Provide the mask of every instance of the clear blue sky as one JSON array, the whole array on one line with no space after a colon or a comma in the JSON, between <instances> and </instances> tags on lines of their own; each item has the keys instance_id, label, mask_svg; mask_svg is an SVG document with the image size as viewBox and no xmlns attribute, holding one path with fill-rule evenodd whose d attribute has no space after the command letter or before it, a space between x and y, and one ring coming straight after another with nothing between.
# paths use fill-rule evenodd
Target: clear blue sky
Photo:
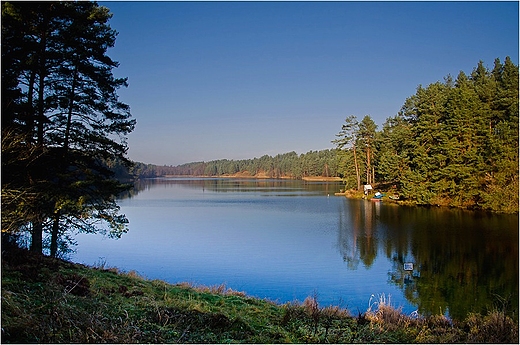
<instances>
[{"instance_id":1,"label":"clear blue sky","mask_svg":"<svg viewBox=\"0 0 520 345\"><path fill-rule=\"evenodd\" d=\"M406 98L414 94L418 85L426 85L442 80L448 74L455 76L462 70L469 74L481 59L489 69L497 57L503 61L507 55L518 65L519 41L518 2L148 2L98 2L114 13L110 25L119 32L115 47L108 54L121 63L114 75L129 78L129 88L119 90L120 99L130 105L137 124L135 131L129 135L129 158L146 163L173 165L218 159L245 159L294 151L300 153L334 147L331 142L340 130L346 116L355 115L360 119L368 113L380 127L386 119L398 113Z\"/></svg>"}]
</instances>

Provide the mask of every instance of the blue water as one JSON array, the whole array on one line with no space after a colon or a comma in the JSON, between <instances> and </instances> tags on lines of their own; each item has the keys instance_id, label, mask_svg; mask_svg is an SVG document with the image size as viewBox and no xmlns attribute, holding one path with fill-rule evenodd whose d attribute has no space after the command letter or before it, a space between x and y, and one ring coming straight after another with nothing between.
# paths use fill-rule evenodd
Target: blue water
<instances>
[{"instance_id":1,"label":"blue water","mask_svg":"<svg viewBox=\"0 0 520 345\"><path fill-rule=\"evenodd\" d=\"M414 234L430 225L435 228L428 215L416 215L413 209L377 202L353 200L333 195L341 187L337 184L309 183L298 181L211 179L172 179L149 180L140 192L132 197L120 200L121 212L127 215L130 231L117 240L105 238L99 235L78 235L77 251L72 260L90 265L103 264L127 271L134 270L146 278L164 280L172 283L187 282L204 285L224 285L249 295L279 302L302 301L308 296L316 294L320 305L334 304L347 308L353 313L363 312L381 298L408 313L416 311L422 304L421 311L429 309L425 306L440 304L443 312L449 312L451 301L430 301L431 297L423 293L425 301L418 303L425 286L429 286L427 271L421 272L421 267L429 267L432 255L417 252L427 236L415 238ZM401 265L405 262L415 263L413 272L404 271ZM514 224L516 218L504 218L500 224ZM448 261L440 263L446 268L460 264ZM443 282L451 278L447 273L430 276L442 276ZM450 225L454 222L449 215L444 215ZM518 286L518 263L516 273L516 291ZM417 217L417 228L414 227L413 217ZM461 216L473 219L472 213ZM510 241L499 236L498 241Z\"/></svg>"}]
</instances>

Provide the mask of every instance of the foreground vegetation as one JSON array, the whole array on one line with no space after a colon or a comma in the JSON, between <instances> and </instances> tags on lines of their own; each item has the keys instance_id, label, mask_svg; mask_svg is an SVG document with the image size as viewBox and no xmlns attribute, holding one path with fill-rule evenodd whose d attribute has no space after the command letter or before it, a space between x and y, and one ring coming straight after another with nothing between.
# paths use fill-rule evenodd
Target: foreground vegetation
<instances>
[{"instance_id":1,"label":"foreground vegetation","mask_svg":"<svg viewBox=\"0 0 520 345\"><path fill-rule=\"evenodd\" d=\"M413 342L436 343L518 343L518 324L499 311L491 311L485 316L471 313L464 321L451 321L440 315L425 317L404 315L381 298L376 309L354 316L339 307L319 307L316 297L309 297L302 303L289 303L282 305L249 297L221 286L209 288L181 284L173 285L157 280L145 280L134 272L124 273L100 266L92 268L48 257L11 246L3 240L2 262L2 343L107 343L217 343L228 342L251 343L305 342L320 343L409 343Z\"/></svg>"}]
</instances>

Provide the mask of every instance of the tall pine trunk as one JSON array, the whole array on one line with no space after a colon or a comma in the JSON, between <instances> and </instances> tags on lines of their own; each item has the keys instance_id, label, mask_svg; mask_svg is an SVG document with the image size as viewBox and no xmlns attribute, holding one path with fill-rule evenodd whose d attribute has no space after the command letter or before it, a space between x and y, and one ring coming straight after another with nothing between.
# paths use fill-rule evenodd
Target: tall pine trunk
<instances>
[{"instance_id":1,"label":"tall pine trunk","mask_svg":"<svg viewBox=\"0 0 520 345\"><path fill-rule=\"evenodd\" d=\"M370 165L371 167L370 152L370 147L367 147L367 163L366 172L367 184L371 184L372 183L371 178Z\"/></svg>"},{"instance_id":2,"label":"tall pine trunk","mask_svg":"<svg viewBox=\"0 0 520 345\"><path fill-rule=\"evenodd\" d=\"M46 62L45 58L46 40L46 33L44 32L41 39L41 47L39 64L38 69L38 74L39 80L37 112L36 116L38 120L37 125L38 125L37 132L37 145L39 150L43 151L44 147L44 124L45 120L44 107L44 87L46 70L45 66ZM32 251L42 253L43 245L42 246L43 238L43 220L40 220L45 217L45 215L43 210L35 210L40 213L37 221L33 223L32 233L31 248Z\"/></svg>"},{"instance_id":3,"label":"tall pine trunk","mask_svg":"<svg viewBox=\"0 0 520 345\"><path fill-rule=\"evenodd\" d=\"M353 147L354 162L356 174L357 184L357 189L358 191L361 190L360 172L357 160L356 148L354 144Z\"/></svg>"},{"instance_id":4,"label":"tall pine trunk","mask_svg":"<svg viewBox=\"0 0 520 345\"><path fill-rule=\"evenodd\" d=\"M63 170L65 170L69 164L68 159L68 155L70 136L70 131L71 127L73 110L75 91L76 84L77 78L77 67L74 71L72 83L70 92L69 97L69 105L67 117L67 121L63 146L63 153L61 159L60 165ZM60 224L60 218L61 214L60 210L55 210L52 231L51 235L50 252L50 257L56 257L57 252L58 248L58 244Z\"/></svg>"}]
</instances>

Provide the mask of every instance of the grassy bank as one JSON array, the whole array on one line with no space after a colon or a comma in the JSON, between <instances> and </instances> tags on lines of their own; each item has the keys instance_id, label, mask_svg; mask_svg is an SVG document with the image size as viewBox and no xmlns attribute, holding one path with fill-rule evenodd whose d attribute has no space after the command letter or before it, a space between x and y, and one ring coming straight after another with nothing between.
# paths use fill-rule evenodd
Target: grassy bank
<instances>
[{"instance_id":1,"label":"grassy bank","mask_svg":"<svg viewBox=\"0 0 520 345\"><path fill-rule=\"evenodd\" d=\"M248 343L306 343L409 343L414 342L441 343L445 342L456 343L476 342L487 343L518 343L518 324L499 312L492 312L485 316L472 314L465 320L451 322L442 316L422 317L409 317L381 301L377 309L358 315L352 315L346 310L335 307L320 307L315 297L309 297L302 303L290 303L282 305L249 297L221 286L213 287L194 287L187 284L172 285L158 280L146 280L132 272L126 273L102 267L94 268L33 254L21 249L4 245L2 252L2 343L150 343L227 343L231 342Z\"/></svg>"}]
</instances>

